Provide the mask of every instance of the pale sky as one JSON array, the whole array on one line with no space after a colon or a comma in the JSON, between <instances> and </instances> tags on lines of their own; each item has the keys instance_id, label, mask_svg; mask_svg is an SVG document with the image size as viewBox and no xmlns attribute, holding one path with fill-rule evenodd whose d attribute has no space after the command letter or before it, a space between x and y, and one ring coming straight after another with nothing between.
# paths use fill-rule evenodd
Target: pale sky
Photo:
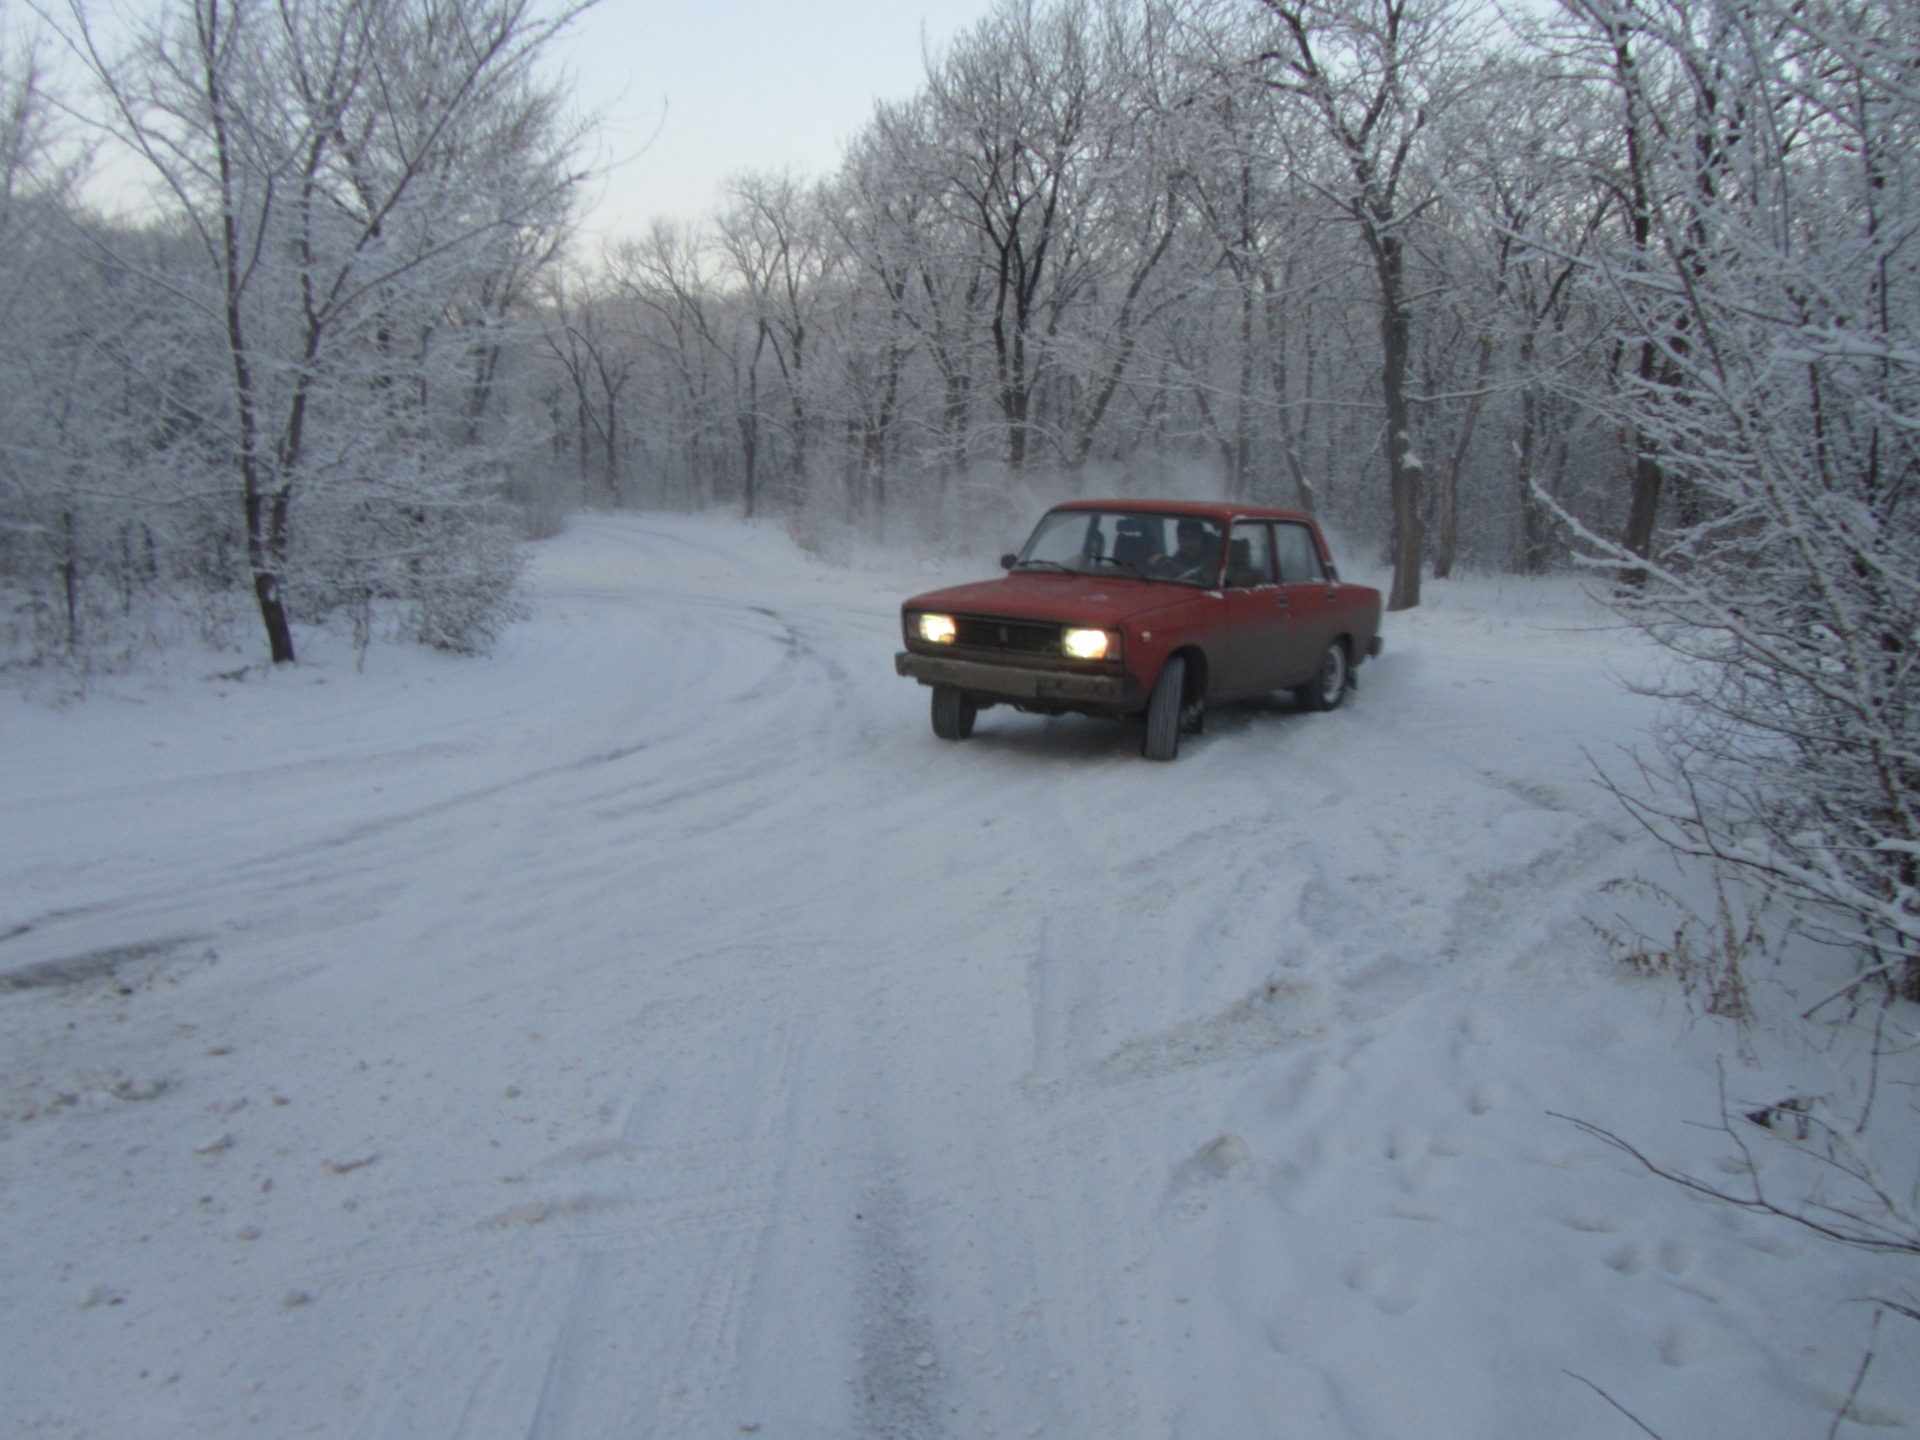
<instances>
[{"instance_id":1,"label":"pale sky","mask_svg":"<svg viewBox=\"0 0 1920 1440\"><path fill-rule=\"evenodd\" d=\"M600 237L638 235L655 215L691 219L713 210L720 181L740 171L791 168L817 177L829 172L878 99L904 99L918 88L924 74L923 40L937 50L992 9L994 0L837 0L833 3L782 3L778 0L602 0L561 43L554 58L575 76L582 107L604 111L602 145L614 168L598 185L583 237L590 246Z\"/></svg>"},{"instance_id":2,"label":"pale sky","mask_svg":"<svg viewBox=\"0 0 1920 1440\"><path fill-rule=\"evenodd\" d=\"M923 40L936 51L993 9L996 0L645 0L602 0L555 43L550 62L574 79L580 108L602 115L599 160L608 170L594 184L584 216L581 252L589 255L602 239L639 235L654 216L691 220L712 212L721 181L744 170L792 170L824 177L880 99L905 99L918 89L925 73ZM151 181L140 162L103 148L87 191L108 210L139 209ZM88 8L110 43L122 17L153 13L155 0L95 0ZM0 0L2 21L17 0Z\"/></svg>"}]
</instances>

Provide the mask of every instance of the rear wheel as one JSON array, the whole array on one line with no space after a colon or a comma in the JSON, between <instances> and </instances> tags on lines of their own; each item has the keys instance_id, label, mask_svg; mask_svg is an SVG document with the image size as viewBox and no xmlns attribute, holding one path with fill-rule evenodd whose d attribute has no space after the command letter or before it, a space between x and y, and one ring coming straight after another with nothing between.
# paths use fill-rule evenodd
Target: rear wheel
<instances>
[{"instance_id":1,"label":"rear wheel","mask_svg":"<svg viewBox=\"0 0 1920 1440\"><path fill-rule=\"evenodd\" d=\"M967 694L955 687L947 685L932 686L931 717L933 731L940 739L957 741L969 738L973 731L977 707Z\"/></svg>"},{"instance_id":2,"label":"rear wheel","mask_svg":"<svg viewBox=\"0 0 1920 1440\"><path fill-rule=\"evenodd\" d=\"M1338 707L1344 698L1350 683L1349 659L1344 642L1337 640L1329 644L1313 680L1295 690L1296 700L1303 708L1318 711L1330 711Z\"/></svg>"},{"instance_id":3,"label":"rear wheel","mask_svg":"<svg viewBox=\"0 0 1920 1440\"><path fill-rule=\"evenodd\" d=\"M1186 664L1184 657L1176 656L1165 662L1149 699L1146 717L1146 734L1141 753L1149 760L1170 761L1177 757L1182 726L1184 679Z\"/></svg>"}]
</instances>

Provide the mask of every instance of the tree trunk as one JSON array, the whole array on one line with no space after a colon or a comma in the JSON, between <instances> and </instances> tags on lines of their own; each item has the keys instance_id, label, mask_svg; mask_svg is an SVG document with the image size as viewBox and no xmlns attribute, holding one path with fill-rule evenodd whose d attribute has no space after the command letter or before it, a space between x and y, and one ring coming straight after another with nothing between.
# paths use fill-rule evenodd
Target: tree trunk
<instances>
[{"instance_id":1,"label":"tree trunk","mask_svg":"<svg viewBox=\"0 0 1920 1440\"><path fill-rule=\"evenodd\" d=\"M1240 292L1239 334L1240 350L1234 433L1231 443L1229 494L1237 500L1244 501L1251 497L1251 420L1254 361L1253 327L1255 304L1251 275L1237 275Z\"/></svg>"},{"instance_id":2,"label":"tree trunk","mask_svg":"<svg viewBox=\"0 0 1920 1440\"><path fill-rule=\"evenodd\" d=\"M1271 356L1270 381L1276 418L1280 429L1283 457L1294 485L1298 508L1308 514L1316 514L1318 497L1307 472L1300 448L1299 431L1293 423L1288 363L1285 349L1286 339L1281 321L1279 289L1271 268L1263 268L1260 273L1268 350ZM1309 348L1305 403L1311 416L1313 377L1313 353Z\"/></svg>"},{"instance_id":3,"label":"tree trunk","mask_svg":"<svg viewBox=\"0 0 1920 1440\"><path fill-rule=\"evenodd\" d=\"M1633 466L1631 508L1623 540L1625 547L1642 558L1651 558L1652 542L1662 487L1662 470L1652 441L1636 430L1633 436L1634 462ZM1639 371L1641 382L1650 382L1655 374L1657 350L1652 341L1643 342Z\"/></svg>"},{"instance_id":4,"label":"tree trunk","mask_svg":"<svg viewBox=\"0 0 1920 1440\"><path fill-rule=\"evenodd\" d=\"M1517 571L1522 574L1537 575L1545 571L1546 516L1535 492L1535 452L1540 423L1536 390L1529 386L1523 393L1519 440L1516 449L1515 484L1520 507L1521 527Z\"/></svg>"},{"instance_id":5,"label":"tree trunk","mask_svg":"<svg viewBox=\"0 0 1920 1440\"><path fill-rule=\"evenodd\" d=\"M1448 579L1456 557L1458 518L1458 477L1471 443L1485 396L1485 386L1491 367L1492 339L1490 335L1483 335L1478 358L1475 389L1462 422L1461 432L1443 473L1439 498L1440 533L1434 556L1435 579Z\"/></svg>"},{"instance_id":6,"label":"tree trunk","mask_svg":"<svg viewBox=\"0 0 1920 1440\"><path fill-rule=\"evenodd\" d=\"M67 620L67 646L70 653L78 650L80 636L76 524L73 512L69 507L63 514L65 546L61 568Z\"/></svg>"},{"instance_id":7,"label":"tree trunk","mask_svg":"<svg viewBox=\"0 0 1920 1440\"><path fill-rule=\"evenodd\" d=\"M1421 507L1422 462L1413 448L1405 388L1410 356L1410 319L1404 295L1403 259L1399 240L1391 234L1377 235L1375 248L1381 291L1381 330L1383 345L1382 387L1387 419L1386 445L1392 513L1392 551L1394 571L1387 608L1396 611L1419 606L1424 543Z\"/></svg>"}]
</instances>

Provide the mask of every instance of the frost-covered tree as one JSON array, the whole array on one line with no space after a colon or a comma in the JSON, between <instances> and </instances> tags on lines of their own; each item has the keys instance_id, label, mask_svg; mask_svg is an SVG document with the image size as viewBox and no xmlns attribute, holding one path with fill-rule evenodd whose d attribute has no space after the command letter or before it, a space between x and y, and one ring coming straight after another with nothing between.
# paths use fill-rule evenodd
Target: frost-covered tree
<instances>
[{"instance_id":1,"label":"frost-covered tree","mask_svg":"<svg viewBox=\"0 0 1920 1440\"><path fill-rule=\"evenodd\" d=\"M547 348L565 376L574 407L573 448L583 481L591 480L586 489L611 505L624 501L622 467L624 447L622 394L634 380L638 365L631 325L622 325L617 300L557 281L548 292L549 323L544 330Z\"/></svg>"},{"instance_id":2,"label":"frost-covered tree","mask_svg":"<svg viewBox=\"0 0 1920 1440\"><path fill-rule=\"evenodd\" d=\"M1700 181L1696 91L1686 64L1624 0L1575 0L1558 23L1493 34L1460 25L1444 5L1248 0L1011 0L931 58L921 94L877 109L826 183L747 176L716 221L627 246L596 283L634 302L607 314L647 359L600 409L631 452L615 459L634 496L685 505L725 498L874 525L884 510L946 534L1029 515L1039 496L1089 487L1194 490L1303 505L1394 562L1396 602L1413 603L1429 556L1436 577L1478 564L1538 573L1567 556L1548 502L1644 557L1663 527L1700 521L1708 498L1647 410L1656 391L1684 405L1692 318L1673 263L1692 241L1672 217ZM1795 140L1797 158L1847 141L1824 130Z\"/></svg>"},{"instance_id":3,"label":"frost-covered tree","mask_svg":"<svg viewBox=\"0 0 1920 1440\"><path fill-rule=\"evenodd\" d=\"M10 342L0 349L0 555L4 555L4 572L22 588L8 597L9 607L46 615L59 608L42 583L56 569L63 579L67 640L71 644L78 631L77 569L57 478L60 460L48 438L48 379L60 369L50 351L61 348L45 302L48 290L58 288L50 227L58 219L62 182L52 155L52 104L45 90L38 46L0 27L0 331ZM55 556L65 541L67 554Z\"/></svg>"},{"instance_id":4,"label":"frost-covered tree","mask_svg":"<svg viewBox=\"0 0 1920 1440\"><path fill-rule=\"evenodd\" d=\"M651 478L656 502L695 507L737 499L746 518L753 518L758 504L761 442L757 387L766 338L714 278L720 262L709 239L694 226L656 223L644 238L621 243L610 257L607 280L626 305L625 316L649 361L641 382L649 404L629 418L628 433L647 432L655 461Z\"/></svg>"},{"instance_id":5,"label":"frost-covered tree","mask_svg":"<svg viewBox=\"0 0 1920 1440\"><path fill-rule=\"evenodd\" d=\"M1299 102L1316 122L1332 153L1302 157L1298 183L1325 195L1351 224L1367 256L1376 290L1380 344L1380 388L1389 483L1394 574L1389 609L1417 606L1425 554L1421 488L1425 469L1409 399L1415 302L1409 272L1409 227L1433 202L1426 182L1430 169L1423 147L1430 124L1454 97L1463 81L1461 61L1471 43L1462 13L1446 4L1411 0L1262 0L1274 20L1261 57L1270 83Z\"/></svg>"},{"instance_id":6,"label":"frost-covered tree","mask_svg":"<svg viewBox=\"0 0 1920 1440\"><path fill-rule=\"evenodd\" d=\"M163 265L131 252L116 257L132 275L177 306L196 348L182 376L204 454L236 496L245 571L275 662L294 658L292 620L385 596L404 605L416 635L457 649L484 642L508 605L517 561L498 504L503 453L477 422L492 387L503 316L560 233L575 175L558 96L535 75L538 53L573 10L542 13L527 0L183 0L166 4L125 53L107 55L74 0L65 35L100 85L109 131L148 163L183 242Z\"/></svg>"},{"instance_id":7,"label":"frost-covered tree","mask_svg":"<svg viewBox=\"0 0 1920 1440\"><path fill-rule=\"evenodd\" d=\"M1804 925L1866 957L1858 983L1920 999L1920 84L1920 35L1896 8L1757 0L1696 6L1665 0L1607 11L1602 36L1664 66L1673 83L1663 106L1647 109L1648 233L1603 274L1656 363L1605 403L1648 441L1685 497L1644 557L1637 542L1592 545L1629 580L1621 603L1685 663L1672 692L1679 702L1651 773L1659 784L1627 797L1644 820L1677 847L1736 867L1797 904Z\"/></svg>"},{"instance_id":8,"label":"frost-covered tree","mask_svg":"<svg viewBox=\"0 0 1920 1440\"><path fill-rule=\"evenodd\" d=\"M151 460L175 436L162 395L129 379L117 360L125 339L138 334L156 357L172 356L176 339L161 310L126 292L112 266L100 264L98 248L110 228L78 219L72 193L85 168L70 126L59 123L67 101L46 89L44 38L23 36L0 20L0 332L8 342L0 348L0 600L5 648L14 657L78 656L110 628L109 616L130 614L136 596L166 568L155 526L191 527L188 515L160 515L145 490L155 471Z\"/></svg>"},{"instance_id":9,"label":"frost-covered tree","mask_svg":"<svg viewBox=\"0 0 1920 1440\"><path fill-rule=\"evenodd\" d=\"M751 315L756 334L755 355L769 355L778 378L779 408L756 415L756 425L763 422L784 429L789 460L786 500L795 509L804 503L808 490L810 452L817 427L817 321L841 258L820 192L789 177L749 176L731 183L731 202L719 222L719 245Z\"/></svg>"},{"instance_id":10,"label":"frost-covered tree","mask_svg":"<svg viewBox=\"0 0 1920 1440\"><path fill-rule=\"evenodd\" d=\"M929 76L926 97L936 192L957 221L976 238L986 262L980 306L990 344L993 399L1005 438L1004 463L1016 475L1038 455L1042 442L1036 409L1064 312L1081 280L1080 195L1096 130L1097 64L1086 5L1071 3L1047 10L1006 5L959 42Z\"/></svg>"}]
</instances>

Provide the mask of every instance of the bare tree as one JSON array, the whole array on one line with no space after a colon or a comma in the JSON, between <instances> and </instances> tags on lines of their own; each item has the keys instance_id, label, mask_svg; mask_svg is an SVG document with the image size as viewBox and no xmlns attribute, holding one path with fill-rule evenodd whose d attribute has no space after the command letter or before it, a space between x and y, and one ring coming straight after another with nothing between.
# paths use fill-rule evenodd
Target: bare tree
<instances>
[{"instance_id":1,"label":"bare tree","mask_svg":"<svg viewBox=\"0 0 1920 1440\"><path fill-rule=\"evenodd\" d=\"M1661 221L1669 201L1664 189L1679 178L1660 153L1671 137L1670 125L1683 122L1676 101L1673 56L1658 45L1648 45L1643 12L1635 0L1574 0L1562 7L1574 28L1574 42L1583 63L1610 77L1619 153L1612 186L1617 195L1624 234L1616 264L1621 275L1630 270L1661 274L1665 257L1659 253ZM1678 386L1684 374L1667 352L1687 348L1685 308L1669 305L1659 317L1643 309L1641 317L1658 323L1640 327L1616 358L1621 385L1639 391ZM1651 554L1668 471L1653 433L1631 430L1630 510L1621 537L1627 548L1644 557ZM1643 299L1663 288L1657 280L1639 290Z\"/></svg>"},{"instance_id":2,"label":"bare tree","mask_svg":"<svg viewBox=\"0 0 1920 1440\"><path fill-rule=\"evenodd\" d=\"M1252 46L1242 26L1224 35L1198 25L1189 42L1190 90L1177 101L1177 142L1185 152L1181 175L1219 266L1181 256L1196 285L1224 270L1211 304L1179 307L1165 326L1173 357L1191 387L1198 419L1220 454L1229 496L1256 498L1255 459L1260 417L1271 412L1296 505L1310 512L1317 507L1317 489L1299 445L1300 415L1312 406L1290 394L1287 326L1276 321L1292 288L1285 273L1305 255L1299 207L1291 205L1278 161L1283 110L1231 52ZM1226 327L1226 343L1195 332ZM1270 406L1260 405L1265 380L1275 385Z\"/></svg>"},{"instance_id":3,"label":"bare tree","mask_svg":"<svg viewBox=\"0 0 1920 1440\"><path fill-rule=\"evenodd\" d=\"M925 223L937 202L916 187L901 184L885 139L872 133L865 144L850 152L829 211L838 242L853 261L845 278L848 287L836 349L845 371L846 423L860 456L846 491L850 520L868 513L884 535L891 467L906 399L907 369L921 342L912 311L926 277L922 248Z\"/></svg>"},{"instance_id":4,"label":"bare tree","mask_svg":"<svg viewBox=\"0 0 1920 1440\"><path fill-rule=\"evenodd\" d=\"M809 448L814 427L810 343L826 283L839 262L818 194L791 177L748 176L738 178L730 187L732 202L719 223L719 242L750 305L759 338L774 358L786 404L780 420L787 433L790 465L786 499L790 509L804 504L808 480Z\"/></svg>"},{"instance_id":5,"label":"bare tree","mask_svg":"<svg viewBox=\"0 0 1920 1440\"><path fill-rule=\"evenodd\" d=\"M1458 415L1435 495L1438 528L1433 553L1434 577L1447 578L1459 555L1463 486L1471 486L1473 470L1504 477L1504 494L1484 482L1472 498L1480 513L1513 513L1510 568L1535 575L1548 569L1558 528L1536 498L1537 489L1564 499L1562 484L1580 438L1602 455L1611 449L1574 392L1595 381L1595 337L1607 335L1613 307L1596 312L1590 262L1595 245L1624 202L1608 128L1597 115L1604 97L1593 83L1526 56L1490 57L1478 84L1442 121L1438 132L1449 158L1441 178L1449 203L1436 254L1428 260L1453 331L1430 339L1429 349L1473 355L1470 368L1455 368L1428 386L1428 402L1436 411ZM1503 454L1474 452L1479 423L1492 401Z\"/></svg>"},{"instance_id":6,"label":"bare tree","mask_svg":"<svg viewBox=\"0 0 1920 1440\"><path fill-rule=\"evenodd\" d=\"M1458 78L1451 73L1449 49L1466 49L1472 35L1462 15L1444 3L1390 0L1261 0L1275 21L1273 36L1257 58L1275 86L1300 100L1315 116L1336 153L1324 173L1303 163L1299 178L1336 202L1361 239L1375 279L1381 347L1380 381L1389 479L1394 572L1389 609L1418 605L1424 552L1421 493L1425 463L1416 446L1408 398L1414 308L1407 275L1407 229L1432 201L1415 193L1423 174L1416 148L1437 110L1450 102Z\"/></svg>"},{"instance_id":7,"label":"bare tree","mask_svg":"<svg viewBox=\"0 0 1920 1440\"><path fill-rule=\"evenodd\" d=\"M639 310L635 318L643 340L658 356L660 381L652 390L660 410L680 418L669 423L688 474L688 496L716 494L713 477L721 467L715 450L729 447L738 457L739 494L745 518L753 518L758 503L761 426L758 386L767 333L746 307L730 303L710 270L714 249L692 228L656 223L645 240L623 244L614 254L612 281ZM717 443L723 434L732 445Z\"/></svg>"},{"instance_id":8,"label":"bare tree","mask_svg":"<svg viewBox=\"0 0 1920 1440\"><path fill-rule=\"evenodd\" d=\"M1074 187L1084 180L1083 164L1090 139L1094 79L1085 5L1074 1L1037 15L1030 3L1012 4L994 13L936 66L927 83L928 124L942 153L940 182L955 211L983 240L987 266L984 299L995 374L995 399L1006 438L1005 463L1014 474L1024 470L1035 451L1035 400L1047 366L1049 338L1079 282Z\"/></svg>"},{"instance_id":9,"label":"bare tree","mask_svg":"<svg viewBox=\"0 0 1920 1440\"><path fill-rule=\"evenodd\" d=\"M885 220L875 226L873 238L900 256L881 263L905 267L899 317L914 332L916 353L936 371L938 403L930 423L935 513L943 508L950 480L970 467L972 422L985 351L979 312L992 275L987 237L951 204L944 182L943 150L933 139L934 107L923 99L919 104L880 107L860 146L852 152L862 204L870 193L886 208Z\"/></svg>"},{"instance_id":10,"label":"bare tree","mask_svg":"<svg viewBox=\"0 0 1920 1440\"><path fill-rule=\"evenodd\" d=\"M1861 954L1862 974L1846 991L1920 996L1920 523L1920 255L1910 196L1920 189L1920 89L1911 82L1913 39L1889 11L1753 0L1738 10L1650 7L1635 14L1634 45L1663 55L1683 81L1656 131L1662 136L1648 248L1665 266L1654 274L1632 254L1607 276L1670 380L1624 389L1613 403L1620 420L1646 435L1692 498L1669 518L1665 541L1650 558L1635 544L1585 537L1597 558L1645 584L1621 596L1626 610L1687 663L1670 692L1681 705L1648 772L1655 786L1622 791L1637 815L1675 847L1745 872L1798 905L1803 926Z\"/></svg>"},{"instance_id":11,"label":"bare tree","mask_svg":"<svg viewBox=\"0 0 1920 1440\"><path fill-rule=\"evenodd\" d=\"M248 575L275 662L295 658L287 586L300 557L296 511L303 504L327 510L333 530L316 530L314 603L324 606L327 567L352 566L420 599L439 597L422 612L422 634L456 646L484 634L512 582L511 554L490 535L473 466L452 462L433 430L436 404L470 399L473 353L448 346L443 305L480 272L500 270L515 236L555 225L575 181L556 97L533 79L537 54L576 9L541 16L527 0L183 0L165 7L126 56L108 57L75 0L64 33L99 83L111 114L107 126L150 165L194 243L194 268L176 275L147 272L201 318L220 349L225 380L207 394L240 495Z\"/></svg>"},{"instance_id":12,"label":"bare tree","mask_svg":"<svg viewBox=\"0 0 1920 1440\"><path fill-rule=\"evenodd\" d=\"M550 290L549 311L552 318L545 332L546 344L565 373L575 400L575 453L584 477L596 449L600 457L597 480L605 502L617 505L623 500L620 462L624 440L621 415L622 395L635 376L637 360L627 328L619 324L606 297L557 283Z\"/></svg>"}]
</instances>

